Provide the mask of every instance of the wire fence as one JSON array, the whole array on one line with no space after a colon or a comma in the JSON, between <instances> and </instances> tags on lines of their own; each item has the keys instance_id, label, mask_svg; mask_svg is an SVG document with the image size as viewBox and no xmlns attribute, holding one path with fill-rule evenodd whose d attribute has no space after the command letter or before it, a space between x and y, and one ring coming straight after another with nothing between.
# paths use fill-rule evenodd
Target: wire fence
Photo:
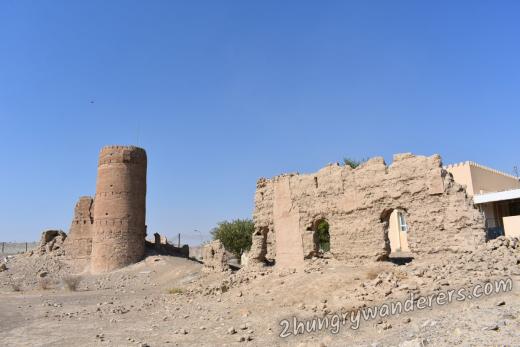
<instances>
[{"instance_id":1,"label":"wire fence","mask_svg":"<svg viewBox=\"0 0 520 347\"><path fill-rule=\"evenodd\" d=\"M26 252L27 251L31 250L37 247L38 243L38 242L0 242L0 255L4 256L7 255L12 255Z\"/></svg>"}]
</instances>

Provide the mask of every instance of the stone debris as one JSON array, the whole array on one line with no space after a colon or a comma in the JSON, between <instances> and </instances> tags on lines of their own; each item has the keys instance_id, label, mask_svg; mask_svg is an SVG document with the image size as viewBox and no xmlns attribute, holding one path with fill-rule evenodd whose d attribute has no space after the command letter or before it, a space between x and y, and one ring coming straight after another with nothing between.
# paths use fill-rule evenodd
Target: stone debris
<instances>
[{"instance_id":1,"label":"stone debris","mask_svg":"<svg viewBox=\"0 0 520 347\"><path fill-rule=\"evenodd\" d=\"M496 331L500 330L499 326L496 324L492 324L494 325L487 326L482 329L484 331Z\"/></svg>"},{"instance_id":2,"label":"stone debris","mask_svg":"<svg viewBox=\"0 0 520 347\"><path fill-rule=\"evenodd\" d=\"M418 339L416 339L405 341L399 344L399 347L426 347L428 344L426 340L417 338Z\"/></svg>"},{"instance_id":3,"label":"stone debris","mask_svg":"<svg viewBox=\"0 0 520 347\"><path fill-rule=\"evenodd\" d=\"M64 243L67 237L66 233L60 230L47 230L42 233L41 238L39 244L37 248L30 251L28 255L36 255L40 256L49 253L53 252L58 251L63 255L63 249Z\"/></svg>"}]
</instances>

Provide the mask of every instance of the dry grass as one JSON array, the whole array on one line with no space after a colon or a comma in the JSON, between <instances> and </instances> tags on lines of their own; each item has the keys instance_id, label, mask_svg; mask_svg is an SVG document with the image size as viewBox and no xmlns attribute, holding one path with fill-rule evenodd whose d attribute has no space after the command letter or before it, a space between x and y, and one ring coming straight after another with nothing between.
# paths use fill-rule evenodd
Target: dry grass
<instances>
[{"instance_id":1,"label":"dry grass","mask_svg":"<svg viewBox=\"0 0 520 347\"><path fill-rule=\"evenodd\" d=\"M173 287L175 288L170 288L168 291L169 294L183 294L184 292L185 291L181 288Z\"/></svg>"},{"instance_id":2,"label":"dry grass","mask_svg":"<svg viewBox=\"0 0 520 347\"><path fill-rule=\"evenodd\" d=\"M42 277L44 278L40 278L38 282L40 289L45 290L47 290L51 288L52 281L48 278L46 277Z\"/></svg>"},{"instance_id":3,"label":"dry grass","mask_svg":"<svg viewBox=\"0 0 520 347\"><path fill-rule=\"evenodd\" d=\"M75 291L78 289L77 288L82 280L82 277L80 276L69 275L62 278L62 280L64 287L70 291Z\"/></svg>"}]
</instances>

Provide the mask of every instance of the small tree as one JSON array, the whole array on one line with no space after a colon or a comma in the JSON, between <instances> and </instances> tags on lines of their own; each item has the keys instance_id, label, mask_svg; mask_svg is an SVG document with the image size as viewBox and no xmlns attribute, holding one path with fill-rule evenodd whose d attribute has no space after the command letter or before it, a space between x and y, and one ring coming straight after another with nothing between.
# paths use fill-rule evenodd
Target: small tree
<instances>
[{"instance_id":1,"label":"small tree","mask_svg":"<svg viewBox=\"0 0 520 347\"><path fill-rule=\"evenodd\" d=\"M254 225L251 219L237 219L230 222L226 221L220 222L211 232L214 240L220 240L227 251L233 253L239 261L242 253L242 252L250 249L252 242L252 234L254 230Z\"/></svg>"},{"instance_id":2,"label":"small tree","mask_svg":"<svg viewBox=\"0 0 520 347\"><path fill-rule=\"evenodd\" d=\"M324 252L326 252L330 251L330 242L329 225L327 221L325 220L320 220L316 226L316 239L320 250Z\"/></svg>"},{"instance_id":3,"label":"small tree","mask_svg":"<svg viewBox=\"0 0 520 347\"><path fill-rule=\"evenodd\" d=\"M358 160L347 157L346 156L343 160L344 164L345 165L349 166L354 169L356 168L363 163L367 161L367 159L364 159Z\"/></svg>"}]
</instances>

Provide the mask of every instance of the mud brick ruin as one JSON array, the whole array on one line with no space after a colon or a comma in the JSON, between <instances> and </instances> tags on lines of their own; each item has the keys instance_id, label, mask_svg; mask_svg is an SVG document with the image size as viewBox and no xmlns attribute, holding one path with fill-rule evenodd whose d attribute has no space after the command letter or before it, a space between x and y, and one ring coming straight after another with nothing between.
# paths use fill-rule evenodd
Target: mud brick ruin
<instances>
[{"instance_id":1,"label":"mud brick ruin","mask_svg":"<svg viewBox=\"0 0 520 347\"><path fill-rule=\"evenodd\" d=\"M76 261L89 261L91 272L105 272L120 268L139 261L144 257L145 249L146 226L145 222L146 208L146 181L147 157L144 149L132 146L107 146L102 149L99 158L95 199L88 197L81 197L75 208L75 212L69 235L64 243L67 256Z\"/></svg>"},{"instance_id":2,"label":"mud brick ruin","mask_svg":"<svg viewBox=\"0 0 520 347\"><path fill-rule=\"evenodd\" d=\"M475 208L464 187L454 182L452 175L442 167L441 158L437 155L427 157L408 154L396 154L391 165L387 166L381 157L373 158L354 169L347 165L331 164L313 174L283 174L270 179L258 179L255 200L253 243L245 267L274 263L280 269L303 268L306 259L320 253L316 235L318 223L325 221L329 224L330 255L340 261L355 263L388 259L391 252L389 233L390 217L394 210L405 214L407 222L407 248L414 257L432 253L449 252L453 253L474 249L486 241L485 224L482 214ZM77 204L69 236L65 240L64 247L69 258L90 265L91 272L107 272L138 262L144 257L147 246L145 216L147 156L143 149L131 146L110 146L102 149L100 154L95 198L81 197ZM225 250L220 242L214 241L203 248L203 257L206 271L226 271L228 267ZM185 256L186 250L163 243L157 233L155 245L147 245L158 252Z\"/></svg>"},{"instance_id":3,"label":"mud brick ruin","mask_svg":"<svg viewBox=\"0 0 520 347\"><path fill-rule=\"evenodd\" d=\"M163 254L181 257L189 258L189 246L186 244L182 246L177 247L169 243L166 237L157 233L154 233L154 239L153 243L147 240L145 243L148 248L152 248L159 254Z\"/></svg>"},{"instance_id":4,"label":"mud brick ruin","mask_svg":"<svg viewBox=\"0 0 520 347\"><path fill-rule=\"evenodd\" d=\"M411 252L416 258L428 253L447 252L456 252L474 248L485 242L485 228L483 216L473 205L464 188L455 183L451 175L443 168L439 154L428 157L406 154L396 154L391 165L387 166L382 157L373 158L354 169L347 165L331 164L313 174L285 174L269 179L258 179L255 200L253 245L249 254L248 266L270 262L281 268L302 268L306 258L315 253L317 246L315 240L316 224L323 219L329 223L330 251L334 258L347 262L373 261L386 259L391 252L388 234L388 219L394 208L405 212L409 227L408 244Z\"/></svg>"},{"instance_id":5,"label":"mud brick ruin","mask_svg":"<svg viewBox=\"0 0 520 347\"><path fill-rule=\"evenodd\" d=\"M78 261L83 261L86 263L90 260L90 256L92 251L92 239L93 219L94 199L89 196L82 196L75 206L73 219L68 236L65 242L65 246L66 254L70 257Z\"/></svg>"},{"instance_id":6,"label":"mud brick ruin","mask_svg":"<svg viewBox=\"0 0 520 347\"><path fill-rule=\"evenodd\" d=\"M226 251L223 245L220 240L215 240L203 246L202 253L202 258L204 262L204 271L209 272L219 272L226 271L229 269L227 256Z\"/></svg>"}]
</instances>

